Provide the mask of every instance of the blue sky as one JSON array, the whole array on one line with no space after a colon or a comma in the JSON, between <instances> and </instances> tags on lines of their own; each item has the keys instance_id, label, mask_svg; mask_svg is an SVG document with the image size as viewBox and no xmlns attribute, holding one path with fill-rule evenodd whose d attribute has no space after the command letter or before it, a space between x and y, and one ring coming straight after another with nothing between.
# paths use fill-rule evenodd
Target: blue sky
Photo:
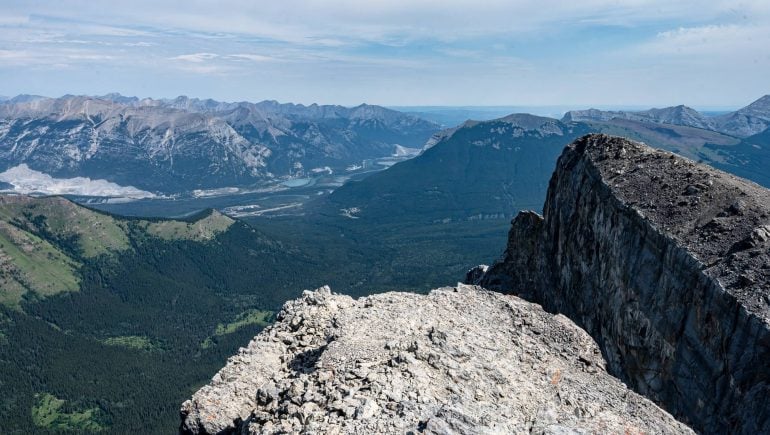
<instances>
[{"instance_id":1,"label":"blue sky","mask_svg":"<svg viewBox=\"0 0 770 435\"><path fill-rule=\"evenodd\" d=\"M697 107L739 107L770 91L770 1L639 0L525 1L394 0L166 1L135 1L3 0L0 9L0 96L27 93L47 95L119 93L144 97L198 96L230 101L274 99L282 102L391 105L656 106L686 104Z\"/></svg>"}]
</instances>

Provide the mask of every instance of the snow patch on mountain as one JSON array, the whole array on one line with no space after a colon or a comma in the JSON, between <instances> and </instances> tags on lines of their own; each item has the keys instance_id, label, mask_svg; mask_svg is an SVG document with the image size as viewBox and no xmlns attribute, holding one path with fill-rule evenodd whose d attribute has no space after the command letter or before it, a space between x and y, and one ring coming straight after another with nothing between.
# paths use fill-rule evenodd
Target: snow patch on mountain
<instances>
[{"instance_id":1,"label":"snow patch on mountain","mask_svg":"<svg viewBox=\"0 0 770 435\"><path fill-rule=\"evenodd\" d=\"M0 173L0 181L13 185L13 192L22 194L39 193L53 195L63 194L89 196L122 197L131 199L154 198L156 194L138 189L132 186L123 186L101 179L92 179L84 177L79 177L63 179L53 177L45 173L31 169L25 164L21 164Z\"/></svg>"}]
</instances>

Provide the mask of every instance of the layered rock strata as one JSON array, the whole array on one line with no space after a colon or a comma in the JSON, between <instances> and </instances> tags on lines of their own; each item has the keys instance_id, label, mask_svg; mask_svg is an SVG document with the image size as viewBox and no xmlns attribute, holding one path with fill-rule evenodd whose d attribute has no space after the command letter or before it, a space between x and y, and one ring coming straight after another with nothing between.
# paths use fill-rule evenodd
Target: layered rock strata
<instances>
[{"instance_id":1,"label":"layered rock strata","mask_svg":"<svg viewBox=\"0 0 770 435\"><path fill-rule=\"evenodd\" d=\"M547 310L567 315L597 340L611 372L697 430L707 433L770 433L770 330L770 191L720 171L632 141L601 135L584 136L564 150L551 181L542 217L534 212L524 212L514 219L505 256L488 270L474 269L466 280L488 288L516 294L543 305Z\"/></svg>"},{"instance_id":2,"label":"layered rock strata","mask_svg":"<svg viewBox=\"0 0 770 435\"><path fill-rule=\"evenodd\" d=\"M328 287L305 293L300 299L286 303L276 322L233 357L214 379L183 404L181 433L198 434L243 433L692 433L688 428L605 372L605 362L593 339L564 316L546 313L541 307L512 296L460 285L432 291L429 295L388 293L357 299L331 293Z\"/></svg>"}]
</instances>

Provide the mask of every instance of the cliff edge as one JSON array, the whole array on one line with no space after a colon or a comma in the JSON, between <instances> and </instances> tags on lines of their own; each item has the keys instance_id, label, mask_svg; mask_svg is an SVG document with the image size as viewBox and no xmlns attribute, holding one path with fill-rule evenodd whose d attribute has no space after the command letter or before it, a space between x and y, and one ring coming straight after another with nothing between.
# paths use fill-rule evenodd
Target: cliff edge
<instances>
[{"instance_id":1,"label":"cliff edge","mask_svg":"<svg viewBox=\"0 0 770 435\"><path fill-rule=\"evenodd\" d=\"M551 179L543 215L523 211L512 223L506 253L495 265L470 270L465 285L435 290L428 295L385 293L355 300L323 288L287 303L275 324L264 330L181 408L183 434L311 432L328 433L563 433L571 431L603 433L690 433L688 426L703 433L770 433L770 287L770 191L726 173L626 139L589 134L565 148Z\"/></svg>"},{"instance_id":2,"label":"cliff edge","mask_svg":"<svg viewBox=\"0 0 770 435\"><path fill-rule=\"evenodd\" d=\"M597 341L607 361L609 371L695 429L707 433L770 433L770 365L770 209L770 190L701 164L624 139L599 134L583 137L564 150L550 183L543 216L525 211L513 220L506 253L494 266L473 269L465 280L490 289L516 294L573 320Z\"/></svg>"},{"instance_id":3,"label":"cliff edge","mask_svg":"<svg viewBox=\"0 0 770 435\"><path fill-rule=\"evenodd\" d=\"M286 303L276 322L233 357L213 380L182 405L182 434L253 433L574 433L693 433L647 399L631 391L604 370L605 363L594 340L564 316L546 313L541 307L513 296L460 285L432 291L429 295L388 293L357 299L331 293L328 287L312 292L306 291L300 299Z\"/></svg>"}]
</instances>

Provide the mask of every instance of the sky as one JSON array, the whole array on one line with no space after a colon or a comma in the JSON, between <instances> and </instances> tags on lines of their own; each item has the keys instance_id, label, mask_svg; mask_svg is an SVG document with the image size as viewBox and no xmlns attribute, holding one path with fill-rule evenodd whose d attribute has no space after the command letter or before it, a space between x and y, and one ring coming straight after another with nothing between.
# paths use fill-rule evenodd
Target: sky
<instances>
[{"instance_id":1,"label":"sky","mask_svg":"<svg viewBox=\"0 0 770 435\"><path fill-rule=\"evenodd\" d=\"M4 0L0 2L0 95L11 96L23 93L53 96L68 94L98 95L115 92L131 96L160 98L184 95L228 101L275 100L294 103L475 106L490 105L541 106L661 106L684 104L699 108L731 108L743 106L770 92L770 1L674 0L472 0L211 0L146 1Z\"/></svg>"}]
</instances>

